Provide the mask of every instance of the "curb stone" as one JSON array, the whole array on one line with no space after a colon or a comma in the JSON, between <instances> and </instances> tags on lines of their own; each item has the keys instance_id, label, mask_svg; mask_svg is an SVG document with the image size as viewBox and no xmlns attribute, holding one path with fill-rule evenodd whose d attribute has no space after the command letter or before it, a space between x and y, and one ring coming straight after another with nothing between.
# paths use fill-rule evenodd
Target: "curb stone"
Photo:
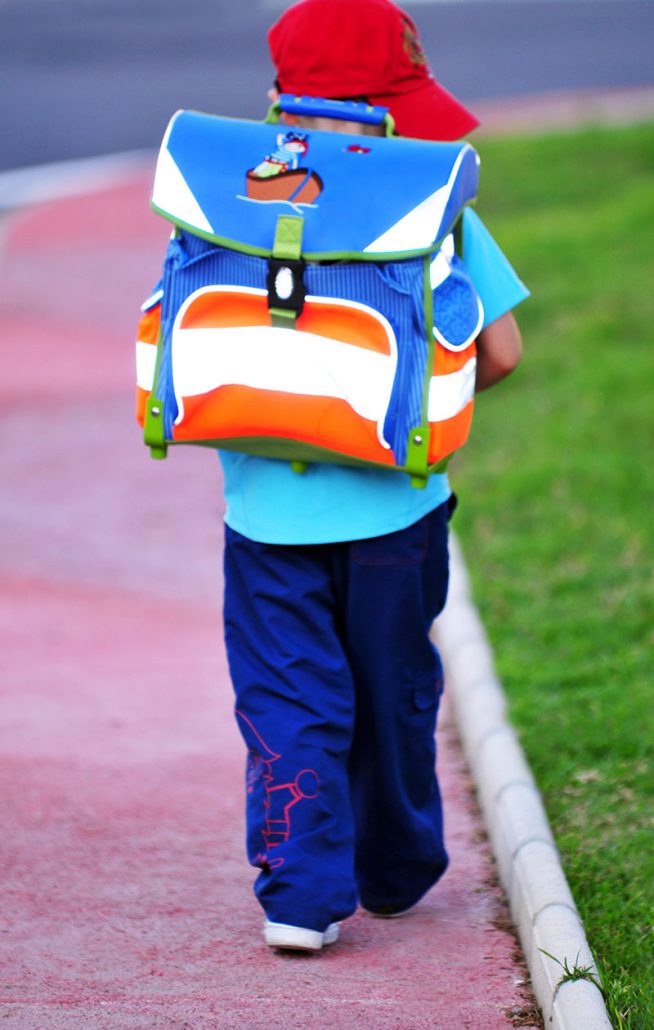
<instances>
[{"instance_id":1,"label":"curb stone","mask_svg":"<svg viewBox=\"0 0 654 1030\"><path fill-rule=\"evenodd\" d=\"M509 901L511 913L530 972L533 990L547 1030L612 1030L600 989L589 980L561 981L563 971L558 962L589 969L599 982L599 975L558 854L538 790L513 728L507 722L505 697L494 668L492 652L481 619L471 599L470 584L459 544L451 535L451 587L446 608L433 625L433 637L441 653L449 695L461 741L472 774L502 884Z\"/></svg>"},{"instance_id":2,"label":"curb stone","mask_svg":"<svg viewBox=\"0 0 654 1030\"><path fill-rule=\"evenodd\" d=\"M506 99L471 101L471 107L482 123L476 132L472 140L507 134L536 135L552 132L569 132L595 126L619 126L643 124L654 120L654 85L649 85L604 89L585 89L547 92Z\"/></svg>"}]
</instances>

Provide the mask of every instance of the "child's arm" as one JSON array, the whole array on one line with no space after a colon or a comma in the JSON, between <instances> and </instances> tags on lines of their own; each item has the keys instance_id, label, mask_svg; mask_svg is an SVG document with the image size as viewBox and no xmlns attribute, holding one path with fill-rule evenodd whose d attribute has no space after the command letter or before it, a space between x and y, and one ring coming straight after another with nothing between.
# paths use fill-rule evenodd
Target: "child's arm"
<instances>
[{"instance_id":1,"label":"child's arm","mask_svg":"<svg viewBox=\"0 0 654 1030\"><path fill-rule=\"evenodd\" d=\"M513 315L510 310L482 329L477 341L478 357L476 380L476 392L487 389L505 378L517 367L522 355L522 341L520 331Z\"/></svg>"}]
</instances>

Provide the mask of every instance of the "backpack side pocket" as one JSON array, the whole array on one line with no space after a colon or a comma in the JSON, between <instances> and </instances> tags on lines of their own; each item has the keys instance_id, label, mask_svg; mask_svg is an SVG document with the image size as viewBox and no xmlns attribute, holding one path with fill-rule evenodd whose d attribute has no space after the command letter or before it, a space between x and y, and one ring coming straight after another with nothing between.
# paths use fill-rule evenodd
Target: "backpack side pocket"
<instances>
[{"instance_id":1,"label":"backpack side pocket","mask_svg":"<svg viewBox=\"0 0 654 1030\"><path fill-rule=\"evenodd\" d=\"M136 418L141 427L144 427L147 404L153 388L156 364L157 350L161 324L161 298L162 294L160 289L142 305L142 313L138 326L136 344Z\"/></svg>"}]
</instances>

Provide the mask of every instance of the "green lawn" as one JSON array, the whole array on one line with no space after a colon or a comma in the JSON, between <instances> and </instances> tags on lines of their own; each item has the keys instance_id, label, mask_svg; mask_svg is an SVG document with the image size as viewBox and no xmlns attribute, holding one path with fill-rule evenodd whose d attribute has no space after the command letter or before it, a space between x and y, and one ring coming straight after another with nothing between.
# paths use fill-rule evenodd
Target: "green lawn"
<instances>
[{"instance_id":1,"label":"green lawn","mask_svg":"<svg viewBox=\"0 0 654 1030\"><path fill-rule=\"evenodd\" d=\"M480 213L534 294L518 311L525 344L525 360L512 379L479 398L471 442L452 468L452 481L463 502L455 522L473 579L476 599L491 639L516 726L541 789L574 894L601 970L615 1027L654 1029L654 727L652 695L654 664L654 125L534 138L479 141L482 169Z\"/></svg>"}]
</instances>

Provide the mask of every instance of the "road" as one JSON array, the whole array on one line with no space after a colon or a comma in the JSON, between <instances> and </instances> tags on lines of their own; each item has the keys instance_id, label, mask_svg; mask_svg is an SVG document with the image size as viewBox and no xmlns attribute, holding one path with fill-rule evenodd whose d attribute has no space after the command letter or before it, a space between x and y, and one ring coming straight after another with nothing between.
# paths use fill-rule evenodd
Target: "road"
<instances>
[{"instance_id":1,"label":"road","mask_svg":"<svg viewBox=\"0 0 654 1030\"><path fill-rule=\"evenodd\" d=\"M285 4L272 0L249 0L239 5L230 0L111 0L0 0L0 169L157 146L170 113L182 106L229 115L260 116L272 75L264 33ZM654 4L649 0L532 0L525 2L482 0L433 2L404 4L417 21L437 78L465 100L488 99L563 90L639 86L653 83Z\"/></svg>"}]
</instances>

